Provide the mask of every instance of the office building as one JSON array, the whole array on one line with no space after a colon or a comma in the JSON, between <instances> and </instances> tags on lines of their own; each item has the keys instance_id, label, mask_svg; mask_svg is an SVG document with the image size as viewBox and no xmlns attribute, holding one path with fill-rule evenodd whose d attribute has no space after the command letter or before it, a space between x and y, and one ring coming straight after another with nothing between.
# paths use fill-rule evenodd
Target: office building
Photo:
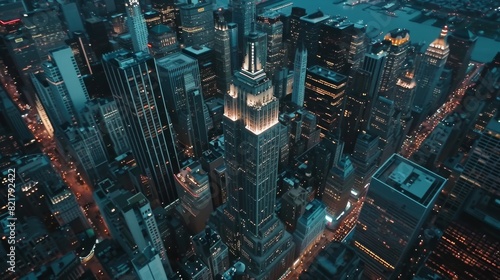
<instances>
[{"instance_id":1,"label":"office building","mask_svg":"<svg viewBox=\"0 0 500 280\"><path fill-rule=\"evenodd\" d=\"M350 70L358 67L362 61L364 53L366 51L364 31L365 27L360 25L351 23L342 19L337 19L334 18L324 21L320 28L319 43L318 51L316 55L317 63L322 66L331 70L348 76Z\"/></svg>"},{"instance_id":2,"label":"office building","mask_svg":"<svg viewBox=\"0 0 500 280\"><path fill-rule=\"evenodd\" d=\"M146 22L140 6L139 0L129 0L125 3L127 15L127 24L128 30L130 34L132 42L132 50L135 52L148 52L148 32Z\"/></svg>"},{"instance_id":3,"label":"office building","mask_svg":"<svg viewBox=\"0 0 500 280\"><path fill-rule=\"evenodd\" d=\"M51 9L39 10L24 14L22 20L27 32L35 44L40 60L44 60L48 55L50 50L58 48L65 45L65 41L68 37L64 29L56 11Z\"/></svg>"},{"instance_id":4,"label":"office building","mask_svg":"<svg viewBox=\"0 0 500 280\"><path fill-rule=\"evenodd\" d=\"M301 274L299 278L301 280L320 280L343 279L361 279L363 272L364 264L360 257L353 248L344 243L334 242L327 245L327 247L320 251L306 271Z\"/></svg>"},{"instance_id":5,"label":"office building","mask_svg":"<svg viewBox=\"0 0 500 280\"><path fill-rule=\"evenodd\" d=\"M364 276L373 279L394 279L400 274L397 270L402 263L406 262L409 252L417 238L422 226L426 221L433 208L438 195L446 182L445 179L398 155L394 154L380 167L372 177L371 183L357 223L352 241L354 246L360 255L366 266Z\"/></svg>"},{"instance_id":6,"label":"office building","mask_svg":"<svg viewBox=\"0 0 500 280\"><path fill-rule=\"evenodd\" d=\"M237 42L239 50L244 56L245 41L246 37L250 32L252 28L252 24L255 20L256 16L256 4L254 0L231 0L229 4L229 8L232 9L232 20L237 26ZM242 59L238 57L237 68L232 71L237 71L241 65Z\"/></svg>"},{"instance_id":7,"label":"office building","mask_svg":"<svg viewBox=\"0 0 500 280\"><path fill-rule=\"evenodd\" d=\"M32 80L34 83L39 99L42 103L48 115L53 126L57 130L61 124L66 123L72 124L76 122L82 122L81 113L85 106L85 103L90 99L76 62L71 48L67 47L64 47L50 51L49 60L42 64L43 74L32 75Z\"/></svg>"},{"instance_id":8,"label":"office building","mask_svg":"<svg viewBox=\"0 0 500 280\"><path fill-rule=\"evenodd\" d=\"M70 37L72 37L74 32L78 31L80 32L84 30L84 28L81 15L76 2L69 2L69 3L65 3L60 6L64 20L66 24L66 28Z\"/></svg>"},{"instance_id":9,"label":"office building","mask_svg":"<svg viewBox=\"0 0 500 280\"><path fill-rule=\"evenodd\" d=\"M85 29L87 33L91 47L96 56L97 59L100 60L103 54L110 51L109 41L106 29L106 23L103 19L96 17L86 18L85 23Z\"/></svg>"},{"instance_id":10,"label":"office building","mask_svg":"<svg viewBox=\"0 0 500 280\"><path fill-rule=\"evenodd\" d=\"M292 102L296 104L297 106L302 107L304 106L305 92L305 84L307 68L307 49L302 41L296 49L295 55L294 66L293 79Z\"/></svg>"},{"instance_id":11,"label":"office building","mask_svg":"<svg viewBox=\"0 0 500 280\"><path fill-rule=\"evenodd\" d=\"M176 53L162 58L157 61L157 66L160 79L160 83L166 98L166 106L172 119L173 126L177 134L177 138L184 148L187 155L193 154L197 157L201 157L203 152L208 149L208 130L213 126L201 90L202 87L199 68L196 60L182 53Z\"/></svg>"},{"instance_id":12,"label":"office building","mask_svg":"<svg viewBox=\"0 0 500 280\"><path fill-rule=\"evenodd\" d=\"M368 133L379 137L379 149L381 153L378 163L382 163L392 155L397 149L395 141L399 131L398 120L399 122L399 112L395 111L394 105L394 101L388 99L380 95L373 105L372 108L370 121L368 127Z\"/></svg>"},{"instance_id":13,"label":"office building","mask_svg":"<svg viewBox=\"0 0 500 280\"><path fill-rule=\"evenodd\" d=\"M396 110L401 111L401 118L407 118L411 116L412 109L412 105L414 100L417 86L414 73L411 71L406 71L398 77L394 90L393 98L394 104Z\"/></svg>"},{"instance_id":14,"label":"office building","mask_svg":"<svg viewBox=\"0 0 500 280\"><path fill-rule=\"evenodd\" d=\"M231 48L231 38L230 31L228 25L223 16L219 16L219 19L216 23L215 28L214 47L215 57L216 81L217 95L222 96L226 94L229 90L230 85L233 71L232 70L232 57L231 52L233 51Z\"/></svg>"},{"instance_id":15,"label":"office building","mask_svg":"<svg viewBox=\"0 0 500 280\"><path fill-rule=\"evenodd\" d=\"M415 97L413 105L419 108L422 118L435 109L441 105L436 103L441 100L441 96L435 96L434 91L439 81L449 54L449 46L446 41L446 37L448 32L446 25L442 30L439 37L431 43L427 49L416 70L415 75L417 86Z\"/></svg>"},{"instance_id":16,"label":"office building","mask_svg":"<svg viewBox=\"0 0 500 280\"><path fill-rule=\"evenodd\" d=\"M447 39L449 46L450 51L445 67L451 69L452 89L458 86L462 82L465 77L469 64L471 57L473 51L478 37L473 33L469 30L465 28L459 28L450 34Z\"/></svg>"},{"instance_id":17,"label":"office building","mask_svg":"<svg viewBox=\"0 0 500 280\"><path fill-rule=\"evenodd\" d=\"M223 151L211 148L204 152L200 160L202 167L208 174L213 207L216 208L226 202L227 198L227 191L225 181L225 168L223 156Z\"/></svg>"},{"instance_id":18,"label":"office building","mask_svg":"<svg viewBox=\"0 0 500 280\"><path fill-rule=\"evenodd\" d=\"M175 176L177 191L180 201L180 203L177 208L178 213L184 218L184 222L189 230L194 233L198 233L204 229L210 215L213 209L208 174L201 167L200 162L194 162L184 168Z\"/></svg>"},{"instance_id":19,"label":"office building","mask_svg":"<svg viewBox=\"0 0 500 280\"><path fill-rule=\"evenodd\" d=\"M262 14L257 17L256 27L257 31L262 32L267 34L267 54L266 63L264 68L268 77L273 80L276 74L284 65L284 57L283 32L283 24L280 19L280 14L275 11L269 11Z\"/></svg>"},{"instance_id":20,"label":"office building","mask_svg":"<svg viewBox=\"0 0 500 280\"><path fill-rule=\"evenodd\" d=\"M294 241L296 245L295 252L296 257L309 251L310 247L316 243L320 239L325 227L325 223L326 207L320 200L314 199L305 206L304 213L300 217L297 222L297 226L293 234Z\"/></svg>"},{"instance_id":21,"label":"office building","mask_svg":"<svg viewBox=\"0 0 500 280\"><path fill-rule=\"evenodd\" d=\"M292 7L291 14L285 19L284 32L284 40L286 44L287 48L288 59L289 67L293 64L293 56L297 47L298 47L299 39L301 39L301 24L300 17L307 15L306 9L299 7Z\"/></svg>"},{"instance_id":22,"label":"office building","mask_svg":"<svg viewBox=\"0 0 500 280\"><path fill-rule=\"evenodd\" d=\"M61 132L62 137L56 138L68 153L75 161L77 166L81 167L85 171L88 181L93 185L104 175L108 168L107 164L108 164L106 153L102 139L100 134L96 127L84 125L84 126L75 127L71 126L64 129L64 132Z\"/></svg>"},{"instance_id":23,"label":"office building","mask_svg":"<svg viewBox=\"0 0 500 280\"><path fill-rule=\"evenodd\" d=\"M224 125L226 175L228 191L228 202L217 212L222 213L222 224L220 232L232 255L241 256L241 260L247 267L248 275L257 279L278 279L290 267L293 260L294 246L291 236L285 230L284 226L275 214L275 202L279 150L278 101L274 96L271 81L266 77L259 53L259 35L251 32L247 37L247 44L245 48L245 59L241 70L235 73L230 92L225 96Z\"/></svg>"},{"instance_id":24,"label":"office building","mask_svg":"<svg viewBox=\"0 0 500 280\"><path fill-rule=\"evenodd\" d=\"M99 98L97 99L93 99L87 103L83 113L86 123L99 129L99 131L106 143L111 142L113 154L108 149L108 154L112 154L118 156L130 151L130 147L123 121L119 113L116 101L110 98Z\"/></svg>"},{"instance_id":25,"label":"office building","mask_svg":"<svg viewBox=\"0 0 500 280\"><path fill-rule=\"evenodd\" d=\"M196 280L211 280L213 279L210 271L205 263L203 263L199 257L194 255L184 259L180 261L180 273L181 279Z\"/></svg>"},{"instance_id":26,"label":"office building","mask_svg":"<svg viewBox=\"0 0 500 280\"><path fill-rule=\"evenodd\" d=\"M132 264L139 280L163 280L168 279L164 268L163 267L160 256L159 255L152 246L148 246L141 252L132 259Z\"/></svg>"},{"instance_id":27,"label":"office building","mask_svg":"<svg viewBox=\"0 0 500 280\"><path fill-rule=\"evenodd\" d=\"M361 68L369 73L371 77L370 86L368 93L368 97L372 100L377 96L380 89L381 84L387 58L388 53L385 50L384 44L380 43L371 46L371 50L365 54L363 62Z\"/></svg>"},{"instance_id":28,"label":"office building","mask_svg":"<svg viewBox=\"0 0 500 280\"><path fill-rule=\"evenodd\" d=\"M308 110L316 115L318 122L318 126L321 130L323 135L327 133L335 130L339 127L341 116L343 112L343 106L347 81L347 77L340 74L319 66L313 66L307 69L305 88L305 100L304 105Z\"/></svg>"},{"instance_id":29,"label":"office building","mask_svg":"<svg viewBox=\"0 0 500 280\"><path fill-rule=\"evenodd\" d=\"M341 126L341 138L345 144L344 148L346 153L350 154L353 152L358 134L363 130L365 130L370 116L370 110L372 103L372 98L369 97L370 84L373 82L371 73L361 69L356 69L350 80L346 96L345 106Z\"/></svg>"},{"instance_id":30,"label":"office building","mask_svg":"<svg viewBox=\"0 0 500 280\"><path fill-rule=\"evenodd\" d=\"M227 246L223 243L220 235L215 231L211 228L207 226L204 230L193 236L192 241L196 255L207 265L212 275L222 274L229 269L229 259L228 250Z\"/></svg>"},{"instance_id":31,"label":"office building","mask_svg":"<svg viewBox=\"0 0 500 280\"><path fill-rule=\"evenodd\" d=\"M439 215L445 225L455 219L456 219L462 206L470 194L472 190L478 188L491 193L498 193L500 190L497 171L500 163L500 158L494 155L498 154L500 147L500 113L497 112L495 116L490 120L471 150L459 178L455 185L450 191L443 207Z\"/></svg>"},{"instance_id":32,"label":"office building","mask_svg":"<svg viewBox=\"0 0 500 280\"><path fill-rule=\"evenodd\" d=\"M145 11L144 16L146 24L148 30L155 26L162 24L162 17L161 13L155 10L150 10L146 12Z\"/></svg>"},{"instance_id":33,"label":"office building","mask_svg":"<svg viewBox=\"0 0 500 280\"><path fill-rule=\"evenodd\" d=\"M401 72L407 55L408 49L410 45L410 32L406 29L396 29L391 31L385 35L384 40L388 44L390 44L383 72L381 77L380 88L381 95L386 97L390 97L389 94L391 94L397 78Z\"/></svg>"},{"instance_id":34,"label":"office building","mask_svg":"<svg viewBox=\"0 0 500 280\"><path fill-rule=\"evenodd\" d=\"M76 31L72 33L72 38L66 41L67 44L71 49L75 58L78 68L82 76L90 75L93 74L93 66L99 63L96 56L91 48L91 45L87 37L83 31Z\"/></svg>"},{"instance_id":35,"label":"office building","mask_svg":"<svg viewBox=\"0 0 500 280\"><path fill-rule=\"evenodd\" d=\"M178 51L179 49L179 44L177 40L177 36L174 30L170 27L162 24L158 24L150 28L148 32L149 33L148 40L150 45L150 49L149 49L151 53L154 57L159 58Z\"/></svg>"},{"instance_id":36,"label":"office building","mask_svg":"<svg viewBox=\"0 0 500 280\"><path fill-rule=\"evenodd\" d=\"M499 215L498 194L480 189L476 189L471 191L458 218L449 225L444 232L442 237L433 252L429 257L426 263L427 267L449 279L496 279L500 277L500 265L497 261L500 248L500 242L498 238L500 231L497 223Z\"/></svg>"},{"instance_id":37,"label":"office building","mask_svg":"<svg viewBox=\"0 0 500 280\"><path fill-rule=\"evenodd\" d=\"M5 121L10 130L14 136L14 141L18 143L20 147L28 148L34 144L35 140L34 136L26 124L18 108L12 101L9 97L6 91L0 86L0 118Z\"/></svg>"},{"instance_id":38,"label":"office building","mask_svg":"<svg viewBox=\"0 0 500 280\"><path fill-rule=\"evenodd\" d=\"M326 182L324 193L322 197L322 202L326 205L328 214L333 219L337 219L343 215L348 203L352 188L354 187L355 172L354 167L348 156L343 156L338 163L336 163L330 170Z\"/></svg>"},{"instance_id":39,"label":"office building","mask_svg":"<svg viewBox=\"0 0 500 280\"><path fill-rule=\"evenodd\" d=\"M306 205L308 201L308 192L304 188L296 186L289 189L281 198L281 208L279 212L279 217L284 224L289 232L293 232L296 228L298 219L302 216L305 210Z\"/></svg>"},{"instance_id":40,"label":"office building","mask_svg":"<svg viewBox=\"0 0 500 280\"><path fill-rule=\"evenodd\" d=\"M217 93L216 68L215 67L215 53L214 49L209 48L196 45L184 48L182 52L191 57L195 59L198 63L199 70L201 83L201 91L203 94L203 98L207 99L211 97L215 97Z\"/></svg>"},{"instance_id":41,"label":"office building","mask_svg":"<svg viewBox=\"0 0 500 280\"><path fill-rule=\"evenodd\" d=\"M375 172L378 166L378 161L381 153L378 147L379 145L379 138L376 136L362 131L358 136L351 159L352 164L355 168L354 179L354 186L351 192L352 196L358 199L366 194L372 176Z\"/></svg>"},{"instance_id":42,"label":"office building","mask_svg":"<svg viewBox=\"0 0 500 280\"><path fill-rule=\"evenodd\" d=\"M113 239L117 241L128 255L133 256L144 252L148 249L148 253L153 253L153 255L159 255L161 262L164 266L168 275L172 274L168 258L155 216L148 200L141 192L135 194L115 186L108 178L98 184L93 195L94 199L102 214L103 219L105 222Z\"/></svg>"},{"instance_id":43,"label":"office building","mask_svg":"<svg viewBox=\"0 0 500 280\"><path fill-rule=\"evenodd\" d=\"M317 55L319 48L319 44L321 27L325 21L331 17L329 15L325 15L319 8L316 12L302 16L300 19L300 37L297 43L297 48L300 40L304 41L305 48L307 49L308 59L308 66L317 65Z\"/></svg>"},{"instance_id":44,"label":"office building","mask_svg":"<svg viewBox=\"0 0 500 280\"><path fill-rule=\"evenodd\" d=\"M124 50L114 52L103 55L103 65L114 99L117 103L118 111L124 123L130 146L143 175L148 177L155 193L154 196L163 204L167 204L177 199L173 176L180 171L176 146L176 140L171 120L167 111L166 100L167 91L161 87L155 59L148 54L141 52L133 54Z\"/></svg>"},{"instance_id":45,"label":"office building","mask_svg":"<svg viewBox=\"0 0 500 280\"><path fill-rule=\"evenodd\" d=\"M16 184L20 186L24 194L28 196L32 193L40 194L32 197L29 204L36 211L32 212L40 215L39 218L47 222L50 219L54 219L58 226L63 227L71 223L75 223L87 228L87 220L82 211L74 194L68 187L54 169L50 160L46 155L38 154L34 154L21 157L15 161L17 180ZM47 209L49 213L45 212Z\"/></svg>"},{"instance_id":46,"label":"office building","mask_svg":"<svg viewBox=\"0 0 500 280\"><path fill-rule=\"evenodd\" d=\"M196 45L205 46L210 48L214 48L214 28L213 5L212 0L204 0L202 1L194 1L189 4L180 5L180 19L182 26L182 33L181 37L183 46L187 47Z\"/></svg>"}]
</instances>

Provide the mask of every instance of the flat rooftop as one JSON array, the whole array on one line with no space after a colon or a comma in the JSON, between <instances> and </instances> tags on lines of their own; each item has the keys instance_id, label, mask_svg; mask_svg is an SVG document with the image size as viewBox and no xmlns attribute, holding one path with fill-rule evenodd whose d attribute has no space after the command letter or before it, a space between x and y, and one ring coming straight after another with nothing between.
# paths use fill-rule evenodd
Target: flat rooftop
<instances>
[{"instance_id":1,"label":"flat rooftop","mask_svg":"<svg viewBox=\"0 0 500 280\"><path fill-rule=\"evenodd\" d=\"M307 73L308 72L318 75L325 79L330 81L337 85L347 82L347 78L346 76L326 68L316 65L313 66L307 69Z\"/></svg>"},{"instance_id":2,"label":"flat rooftop","mask_svg":"<svg viewBox=\"0 0 500 280\"><path fill-rule=\"evenodd\" d=\"M373 179L377 180L410 198L427 207L433 200L436 194L441 190L445 183L446 179L397 154L394 154L381 166L373 176Z\"/></svg>"}]
</instances>

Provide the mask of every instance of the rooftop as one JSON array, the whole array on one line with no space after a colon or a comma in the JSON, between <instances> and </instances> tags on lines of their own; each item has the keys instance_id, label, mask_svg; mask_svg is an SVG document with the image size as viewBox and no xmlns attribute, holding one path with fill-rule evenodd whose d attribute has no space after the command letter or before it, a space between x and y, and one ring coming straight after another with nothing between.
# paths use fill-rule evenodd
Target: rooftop
<instances>
[{"instance_id":1,"label":"rooftop","mask_svg":"<svg viewBox=\"0 0 500 280\"><path fill-rule=\"evenodd\" d=\"M334 83L335 84L339 84L344 83L348 80L346 76L333 71L323 67L316 65L313 66L307 69L308 72L316 74Z\"/></svg>"},{"instance_id":2,"label":"rooftop","mask_svg":"<svg viewBox=\"0 0 500 280\"><path fill-rule=\"evenodd\" d=\"M426 207L429 207L434 198L444 185L446 181L446 179L397 154L395 154L385 162L377 171L373 176L373 180L377 180L399 192Z\"/></svg>"}]
</instances>

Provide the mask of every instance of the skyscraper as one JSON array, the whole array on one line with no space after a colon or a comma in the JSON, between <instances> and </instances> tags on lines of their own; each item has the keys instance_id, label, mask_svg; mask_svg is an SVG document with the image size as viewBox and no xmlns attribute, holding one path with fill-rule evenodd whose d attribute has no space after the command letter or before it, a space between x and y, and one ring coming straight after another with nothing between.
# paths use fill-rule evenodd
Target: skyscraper
<instances>
[{"instance_id":1,"label":"skyscraper","mask_svg":"<svg viewBox=\"0 0 500 280\"><path fill-rule=\"evenodd\" d=\"M305 47L303 42L301 42L295 53L293 84L292 98L292 102L300 107L304 107L305 83L307 68L307 50Z\"/></svg>"},{"instance_id":2,"label":"skyscraper","mask_svg":"<svg viewBox=\"0 0 500 280\"><path fill-rule=\"evenodd\" d=\"M213 209L209 184L209 178L207 173L201 167L200 162L194 162L184 168L175 176L177 191L180 201L180 203L177 209L180 215L184 218L184 222L191 231L192 232L197 233L203 230Z\"/></svg>"},{"instance_id":3,"label":"skyscraper","mask_svg":"<svg viewBox=\"0 0 500 280\"><path fill-rule=\"evenodd\" d=\"M357 137L361 130L365 130L370 116L371 100L369 96L370 84L373 82L371 78L372 77L370 73L361 69L355 69L353 76L349 83L345 104L341 126L341 137L345 144L344 148L346 153L352 153L356 142Z\"/></svg>"},{"instance_id":4,"label":"skyscraper","mask_svg":"<svg viewBox=\"0 0 500 280\"><path fill-rule=\"evenodd\" d=\"M214 277L218 274L221 274L229 268L229 260L228 249L226 245L222 242L221 237L216 231L207 226L204 231L199 232L197 235L193 236L192 241L196 254L203 260L208 267Z\"/></svg>"},{"instance_id":5,"label":"skyscraper","mask_svg":"<svg viewBox=\"0 0 500 280\"><path fill-rule=\"evenodd\" d=\"M300 40L303 40L308 53L308 66L311 66L317 64L317 54L319 47L318 42L320 38L320 33L321 27L325 21L331 17L329 15L325 15L322 11L318 9L318 11L301 17L300 20L300 35L299 40L297 43L297 48ZM290 53L291 56L294 53Z\"/></svg>"},{"instance_id":6,"label":"skyscraper","mask_svg":"<svg viewBox=\"0 0 500 280\"><path fill-rule=\"evenodd\" d=\"M414 75L413 71L406 71L398 77L394 91L393 98L394 96L394 103L396 110L401 111L401 117L406 118L410 117L412 109L412 105L415 97L415 91L417 86Z\"/></svg>"},{"instance_id":7,"label":"skyscraper","mask_svg":"<svg viewBox=\"0 0 500 280\"><path fill-rule=\"evenodd\" d=\"M370 73L371 77L370 82L370 87L368 91L368 97L372 100L377 96L381 85L382 77L387 59L387 54L382 43L380 43L371 46L370 52L366 53L361 68L366 71Z\"/></svg>"},{"instance_id":8,"label":"skyscraper","mask_svg":"<svg viewBox=\"0 0 500 280\"><path fill-rule=\"evenodd\" d=\"M354 186L350 193L356 198L359 198L365 195L369 185L372 176L375 172L377 167L377 163L381 153L378 147L379 140L377 136L362 132L358 136L352 157L351 158L352 163L355 168L354 181Z\"/></svg>"},{"instance_id":9,"label":"skyscraper","mask_svg":"<svg viewBox=\"0 0 500 280\"><path fill-rule=\"evenodd\" d=\"M136 52L142 51L147 52L148 50L148 32L146 22L140 6L139 0L129 0L125 3L127 15L127 24L132 40L133 51Z\"/></svg>"},{"instance_id":10,"label":"skyscraper","mask_svg":"<svg viewBox=\"0 0 500 280\"><path fill-rule=\"evenodd\" d=\"M304 106L311 112L316 114L319 128L321 128L323 134L334 131L339 127L341 116L343 112L343 107L347 82L347 77L322 67L316 65L308 68L306 76L305 91L305 101Z\"/></svg>"},{"instance_id":11,"label":"skyscraper","mask_svg":"<svg viewBox=\"0 0 500 280\"><path fill-rule=\"evenodd\" d=\"M57 11L50 9L45 10L39 10L25 14L22 20L27 32L34 41L40 59L44 60L50 50L60 47L65 45L65 41L68 37L62 26L61 22L57 14Z\"/></svg>"},{"instance_id":12,"label":"skyscraper","mask_svg":"<svg viewBox=\"0 0 500 280\"><path fill-rule=\"evenodd\" d=\"M276 73L284 66L283 33L283 24L280 19L280 13L273 11L268 11L258 16L256 26L257 30L267 34L267 57L265 66L264 67L267 75L272 81Z\"/></svg>"},{"instance_id":13,"label":"skyscraper","mask_svg":"<svg viewBox=\"0 0 500 280\"><path fill-rule=\"evenodd\" d=\"M410 35L408 29L395 29L386 34L383 41L387 41L390 45L383 73L381 79L380 87L380 91L384 97L390 97L387 95L392 93L392 89L395 83L397 78L401 72L403 64L406 58L408 49L410 45Z\"/></svg>"},{"instance_id":14,"label":"skyscraper","mask_svg":"<svg viewBox=\"0 0 500 280\"><path fill-rule=\"evenodd\" d=\"M370 186L354 232L353 243L365 264L365 277L372 279L395 279L398 274L397 268L401 263L405 262L411 247L417 238L421 228L431 212L438 195L446 182L445 179L394 153L377 171L372 178Z\"/></svg>"},{"instance_id":15,"label":"skyscraper","mask_svg":"<svg viewBox=\"0 0 500 280\"><path fill-rule=\"evenodd\" d=\"M231 37L229 28L227 23L221 14L218 21L215 26L214 50L215 54L215 69L217 69L216 73L217 89L217 94L221 96L225 95L229 90L230 85L233 72L232 69L232 57L231 52L233 51L231 48Z\"/></svg>"},{"instance_id":16,"label":"skyscraper","mask_svg":"<svg viewBox=\"0 0 500 280\"><path fill-rule=\"evenodd\" d=\"M368 132L371 134L379 137L379 148L381 152L379 162L383 163L397 149L395 140L398 133L399 112L395 111L394 105L393 101L380 95L373 105L371 113L372 113L368 127Z\"/></svg>"},{"instance_id":17,"label":"skyscraper","mask_svg":"<svg viewBox=\"0 0 500 280\"><path fill-rule=\"evenodd\" d=\"M252 28L252 24L255 20L256 16L256 5L255 0L231 0L229 4L230 8L232 8L232 14L233 22L237 24L238 32L238 44L241 52L245 48L244 43L245 38L250 32Z\"/></svg>"},{"instance_id":18,"label":"skyscraper","mask_svg":"<svg viewBox=\"0 0 500 280\"><path fill-rule=\"evenodd\" d=\"M354 185L354 168L348 156L343 156L340 161L331 168L328 175L322 200L326 204L328 214L331 218L336 219L343 215L349 199L351 191Z\"/></svg>"},{"instance_id":19,"label":"skyscraper","mask_svg":"<svg viewBox=\"0 0 500 280\"><path fill-rule=\"evenodd\" d=\"M180 171L176 147L176 140L173 130L173 126L168 115L166 103L167 102L166 91L161 88L155 60L149 53L139 52L134 54L123 50L103 55L103 63L106 75L114 98L117 103L119 112L125 125L126 132L135 158L144 175L148 176L155 192L154 196L163 204L167 204L177 199L173 175Z\"/></svg>"},{"instance_id":20,"label":"skyscraper","mask_svg":"<svg viewBox=\"0 0 500 280\"><path fill-rule=\"evenodd\" d=\"M448 223L457 217L462 206L473 189L479 188L487 192L498 194L500 191L500 185L498 182L498 168L500 165L500 157L496 156L500 150L500 112L496 116L492 118L486 127L470 152L462 173L455 185L451 190L440 213L440 219L444 221L444 224Z\"/></svg>"},{"instance_id":21,"label":"skyscraper","mask_svg":"<svg viewBox=\"0 0 500 280\"><path fill-rule=\"evenodd\" d=\"M293 259L294 244L291 237L275 214L275 206L279 148L278 100L273 96L273 88L264 71L264 66L260 60L259 34L252 32L247 36L246 53L244 63L240 71L236 72L230 91L225 97L224 125L226 173L229 198L223 209L223 216L222 235L232 254L239 255L247 267L249 276L258 279L278 279L290 266Z\"/></svg>"},{"instance_id":22,"label":"skyscraper","mask_svg":"<svg viewBox=\"0 0 500 280\"><path fill-rule=\"evenodd\" d=\"M179 44L177 40L177 36L175 32L171 27L161 24L159 24L149 29L149 36L150 52L157 58L167 55L174 52L178 51L179 47Z\"/></svg>"},{"instance_id":23,"label":"skyscraper","mask_svg":"<svg viewBox=\"0 0 500 280\"><path fill-rule=\"evenodd\" d=\"M213 49L214 41L214 22L212 4L212 0L202 0L188 4L180 5L180 17L182 25L182 44L187 47L197 45L205 46Z\"/></svg>"},{"instance_id":24,"label":"skyscraper","mask_svg":"<svg viewBox=\"0 0 500 280\"><path fill-rule=\"evenodd\" d=\"M162 280L167 279L167 276L165 270L162 265L161 259L159 255L152 246L147 246L143 251L138 253L132 260L132 263L139 280Z\"/></svg>"},{"instance_id":25,"label":"skyscraper","mask_svg":"<svg viewBox=\"0 0 500 280\"><path fill-rule=\"evenodd\" d=\"M415 74L417 86L414 103L420 110L423 118L430 111L440 106L440 104L435 104L440 100L440 96L435 96L433 94L442 72L449 54L449 46L446 40L448 30L446 26L442 30L439 37L430 44L425 53L422 59L419 63Z\"/></svg>"},{"instance_id":26,"label":"skyscraper","mask_svg":"<svg viewBox=\"0 0 500 280\"><path fill-rule=\"evenodd\" d=\"M209 48L195 45L197 46L187 47L182 50L182 52L191 57L195 59L198 63L200 78L202 92L205 99L216 96L217 90L216 78L215 57L215 53L214 49Z\"/></svg>"},{"instance_id":27,"label":"skyscraper","mask_svg":"<svg viewBox=\"0 0 500 280\"><path fill-rule=\"evenodd\" d=\"M205 105L201 87L200 71L196 60L182 53L175 53L162 58L157 61L158 72L161 79L160 81L166 100L166 107L171 115L173 125L178 137L179 142L183 144L188 154L194 153L197 157L201 157L203 152L208 149L208 131L212 125L208 110Z\"/></svg>"},{"instance_id":28,"label":"skyscraper","mask_svg":"<svg viewBox=\"0 0 500 280\"><path fill-rule=\"evenodd\" d=\"M445 67L451 69L452 73L452 89L460 84L464 78L471 58L472 51L473 51L478 37L469 30L465 28L460 28L450 34L447 39L449 46L450 51Z\"/></svg>"},{"instance_id":29,"label":"skyscraper","mask_svg":"<svg viewBox=\"0 0 500 280\"><path fill-rule=\"evenodd\" d=\"M66 123L70 124L81 121L81 113L85 106L85 103L90 99L71 49L67 46L50 51L49 61L43 62L42 67L45 73L37 78L33 79L39 98L48 114L53 126L57 129L59 125Z\"/></svg>"}]
</instances>

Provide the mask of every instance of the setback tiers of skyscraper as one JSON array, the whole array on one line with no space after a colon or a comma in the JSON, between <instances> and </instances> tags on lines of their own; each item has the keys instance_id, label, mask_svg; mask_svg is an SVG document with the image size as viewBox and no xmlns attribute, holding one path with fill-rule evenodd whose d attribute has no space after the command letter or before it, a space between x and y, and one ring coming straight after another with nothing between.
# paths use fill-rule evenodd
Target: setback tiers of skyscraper
<instances>
[{"instance_id":1,"label":"setback tiers of skyscraper","mask_svg":"<svg viewBox=\"0 0 500 280\"><path fill-rule=\"evenodd\" d=\"M294 255L294 244L290 235L275 214L279 145L278 100L274 97L272 84L264 72L264 66L260 59L259 35L255 32L251 32L247 37L245 51L246 55L241 70L235 73L229 93L225 95L224 128L226 173L228 193L228 201L225 205L218 209L222 219L219 231L233 256L241 256L242 262L246 265L248 274L256 279L278 279L291 265Z\"/></svg>"}]
</instances>

